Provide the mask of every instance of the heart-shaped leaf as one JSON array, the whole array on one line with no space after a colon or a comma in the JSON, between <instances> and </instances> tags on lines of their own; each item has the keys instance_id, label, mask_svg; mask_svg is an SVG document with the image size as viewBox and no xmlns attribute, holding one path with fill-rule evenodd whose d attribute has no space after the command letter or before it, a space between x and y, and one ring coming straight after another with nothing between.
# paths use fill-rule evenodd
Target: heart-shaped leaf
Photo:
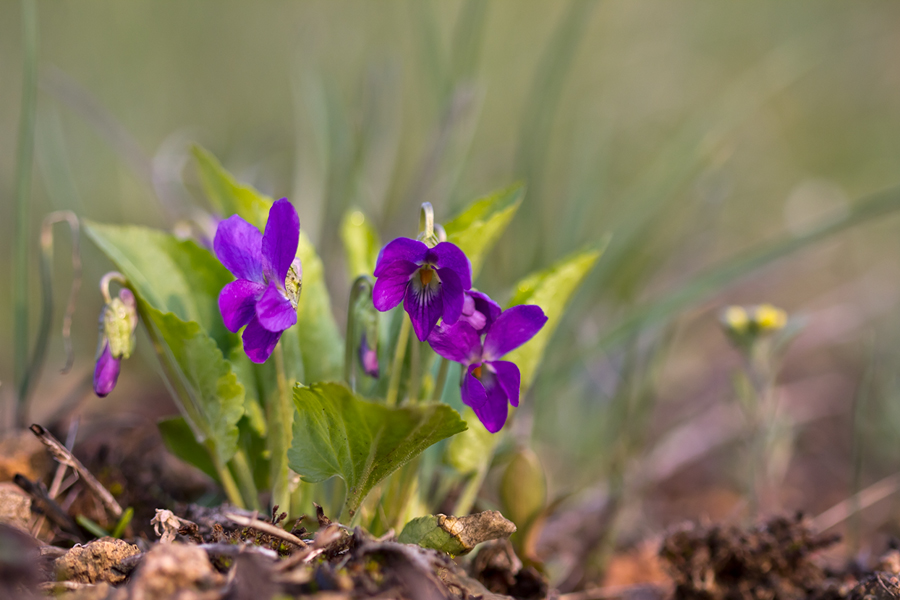
<instances>
[{"instance_id":1,"label":"heart-shaped leaf","mask_svg":"<svg viewBox=\"0 0 900 600\"><path fill-rule=\"evenodd\" d=\"M308 482L320 482L337 475L345 481L347 488L345 511L352 516L371 489L386 477L436 442L465 430L466 426L456 411L442 403L426 403L400 407L392 407L363 400L354 394L344 384L324 383L307 387L299 385L294 388L294 401L297 411L294 416L292 446L288 454L289 466Z\"/></svg>"}]
</instances>

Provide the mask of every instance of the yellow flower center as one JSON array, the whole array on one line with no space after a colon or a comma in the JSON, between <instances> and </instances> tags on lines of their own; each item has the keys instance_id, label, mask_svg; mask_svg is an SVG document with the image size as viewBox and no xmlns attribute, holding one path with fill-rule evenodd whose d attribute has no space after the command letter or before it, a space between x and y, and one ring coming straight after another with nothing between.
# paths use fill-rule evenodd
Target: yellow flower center
<instances>
[{"instance_id":1,"label":"yellow flower center","mask_svg":"<svg viewBox=\"0 0 900 600\"><path fill-rule=\"evenodd\" d=\"M480 380L482 375L482 366L479 366L474 369L473 368L472 374L475 378Z\"/></svg>"},{"instance_id":2,"label":"yellow flower center","mask_svg":"<svg viewBox=\"0 0 900 600\"><path fill-rule=\"evenodd\" d=\"M419 271L420 280L423 286L427 286L433 278L434 273L432 269L428 268L424 268Z\"/></svg>"}]
</instances>

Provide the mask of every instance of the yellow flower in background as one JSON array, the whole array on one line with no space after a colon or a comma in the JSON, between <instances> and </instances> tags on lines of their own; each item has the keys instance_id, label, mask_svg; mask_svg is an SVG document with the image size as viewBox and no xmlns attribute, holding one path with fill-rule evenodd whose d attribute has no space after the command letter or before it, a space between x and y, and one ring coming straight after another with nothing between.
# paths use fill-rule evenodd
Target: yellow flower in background
<instances>
[{"instance_id":1,"label":"yellow flower in background","mask_svg":"<svg viewBox=\"0 0 900 600\"><path fill-rule=\"evenodd\" d=\"M785 311L770 304L763 304L756 307L754 311L754 322L760 331L776 331L781 329L787 324L787 315Z\"/></svg>"},{"instance_id":2,"label":"yellow flower in background","mask_svg":"<svg viewBox=\"0 0 900 600\"><path fill-rule=\"evenodd\" d=\"M747 312L742 306L730 306L723 312L722 321L726 328L732 333L739 335L746 333L750 322Z\"/></svg>"}]
</instances>

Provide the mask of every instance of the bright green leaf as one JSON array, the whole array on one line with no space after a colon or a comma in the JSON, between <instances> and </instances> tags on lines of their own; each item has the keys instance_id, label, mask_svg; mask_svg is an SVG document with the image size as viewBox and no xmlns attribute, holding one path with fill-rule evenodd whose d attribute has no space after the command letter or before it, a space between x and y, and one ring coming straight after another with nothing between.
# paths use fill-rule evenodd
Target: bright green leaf
<instances>
[{"instance_id":1,"label":"bright green leaf","mask_svg":"<svg viewBox=\"0 0 900 600\"><path fill-rule=\"evenodd\" d=\"M486 457L492 456L494 448L501 437L488 431L469 407L465 407L462 416L468 426L467 430L451 439L447 444L444 456L444 461L461 474L468 474L476 472L482 465Z\"/></svg>"},{"instance_id":2,"label":"bright green leaf","mask_svg":"<svg viewBox=\"0 0 900 600\"><path fill-rule=\"evenodd\" d=\"M307 236L301 231L297 255L301 258L303 269L303 286L297 310L298 320L295 329L300 341L300 351L302 355L304 377L307 382L338 380L342 377L344 347L342 338L340 334L331 309L331 301L325 283L324 266Z\"/></svg>"},{"instance_id":3,"label":"bright green leaf","mask_svg":"<svg viewBox=\"0 0 900 600\"><path fill-rule=\"evenodd\" d=\"M207 450L202 445L198 443L191 428L183 417L177 416L160 420L157 425L166 448L173 454L185 462L197 468L218 482L218 474Z\"/></svg>"},{"instance_id":4,"label":"bright green leaf","mask_svg":"<svg viewBox=\"0 0 900 600\"><path fill-rule=\"evenodd\" d=\"M324 383L306 387L298 385L294 389L294 400L297 410L293 426L293 444L288 454L290 467L306 481L319 482L339 475L347 485L345 509L352 516L372 488L387 476L435 443L465 430L466 425L455 411L445 404L427 403L401 407L391 407L362 400L342 384Z\"/></svg>"},{"instance_id":5,"label":"bright green leaf","mask_svg":"<svg viewBox=\"0 0 900 600\"><path fill-rule=\"evenodd\" d=\"M602 254L602 246L570 255L549 268L529 276L522 280L516 285L513 297L508 305L535 304L541 307L548 319L542 330L527 343L505 356L504 360L511 361L518 365L521 373L521 383L523 391L530 386L544 353L547 343L557 327L571 296Z\"/></svg>"},{"instance_id":6,"label":"bright green leaf","mask_svg":"<svg viewBox=\"0 0 900 600\"><path fill-rule=\"evenodd\" d=\"M441 514L423 516L412 520L406 524L398 538L398 542L416 544L423 547L438 550L456 556L468 553L479 543L508 537L516 531L516 526L497 511L485 511L480 513L459 517L449 516Z\"/></svg>"},{"instance_id":7,"label":"bright green leaf","mask_svg":"<svg viewBox=\"0 0 900 600\"><path fill-rule=\"evenodd\" d=\"M515 214L522 201L524 190L523 184L515 184L507 188L473 202L462 212L444 225L448 240L462 249L471 261L473 280L477 277L486 255L502 234Z\"/></svg>"},{"instance_id":8,"label":"bright green leaf","mask_svg":"<svg viewBox=\"0 0 900 600\"><path fill-rule=\"evenodd\" d=\"M226 351L235 343L235 336L225 329L218 307L218 296L221 289L234 278L209 251L188 240L182 241L169 234L144 227L107 225L84 221L87 234L125 276L134 292L148 304L164 313L172 313L182 321L194 321L214 339L221 349Z\"/></svg>"},{"instance_id":9,"label":"bright green leaf","mask_svg":"<svg viewBox=\"0 0 900 600\"><path fill-rule=\"evenodd\" d=\"M223 167L215 156L200 146L196 145L191 149L197 162L199 174L204 191L217 212L224 217L236 214L253 224L262 229L267 219L269 209L272 203L272 199L260 193L252 187L241 184L227 171Z\"/></svg>"},{"instance_id":10,"label":"bright green leaf","mask_svg":"<svg viewBox=\"0 0 900 600\"><path fill-rule=\"evenodd\" d=\"M238 431L237 424L244 412L244 389L214 341L202 330L199 324L191 321L185 322L172 313L163 313L150 305L138 294L140 315L146 325L151 337L157 344L170 383L176 391L175 397L183 402L182 411L200 442L206 445L222 465L231 459L237 449Z\"/></svg>"},{"instance_id":11,"label":"bright green leaf","mask_svg":"<svg viewBox=\"0 0 900 600\"><path fill-rule=\"evenodd\" d=\"M380 248L380 240L376 230L371 223L360 210L351 210L346 213L342 221L340 233L346 255L348 274L351 280L361 275L373 273Z\"/></svg>"}]
</instances>

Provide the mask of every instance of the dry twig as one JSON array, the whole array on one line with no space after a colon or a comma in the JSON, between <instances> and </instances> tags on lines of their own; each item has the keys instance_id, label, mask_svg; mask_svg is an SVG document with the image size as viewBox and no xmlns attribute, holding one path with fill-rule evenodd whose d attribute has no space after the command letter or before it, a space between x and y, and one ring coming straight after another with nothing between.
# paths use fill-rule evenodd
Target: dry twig
<instances>
[{"instance_id":1,"label":"dry twig","mask_svg":"<svg viewBox=\"0 0 900 600\"><path fill-rule=\"evenodd\" d=\"M307 548L308 544L298 537L273 524L253 518L243 516L232 513L225 513L224 516L233 522L240 526L252 528L294 544L303 549Z\"/></svg>"}]
</instances>

